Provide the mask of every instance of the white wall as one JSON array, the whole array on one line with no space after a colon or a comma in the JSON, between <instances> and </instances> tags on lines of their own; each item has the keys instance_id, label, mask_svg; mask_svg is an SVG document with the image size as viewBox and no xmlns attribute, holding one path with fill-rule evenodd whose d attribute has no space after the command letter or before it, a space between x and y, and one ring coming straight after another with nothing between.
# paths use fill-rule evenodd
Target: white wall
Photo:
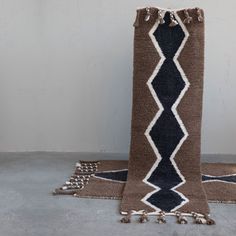
<instances>
[{"instance_id":1,"label":"white wall","mask_svg":"<svg viewBox=\"0 0 236 236\"><path fill-rule=\"evenodd\" d=\"M0 0L0 151L57 151L128 152L130 137L132 62L133 24L136 6L157 5L164 7L180 8L199 6L205 8L206 20L206 60L204 106L203 127L203 153L219 153L236 154L236 58L236 33L235 29L236 15L236 0L220 1L207 0L203 1L177 0L173 1L109 0L90 1L86 0Z\"/></svg>"}]
</instances>

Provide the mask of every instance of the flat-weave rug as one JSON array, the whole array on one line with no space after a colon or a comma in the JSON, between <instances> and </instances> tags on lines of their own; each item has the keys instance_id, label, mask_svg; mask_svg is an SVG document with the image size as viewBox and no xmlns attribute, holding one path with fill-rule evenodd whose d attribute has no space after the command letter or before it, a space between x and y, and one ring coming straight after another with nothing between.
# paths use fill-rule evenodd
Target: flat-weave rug
<instances>
[{"instance_id":1,"label":"flat-weave rug","mask_svg":"<svg viewBox=\"0 0 236 236\"><path fill-rule=\"evenodd\" d=\"M93 169L89 167L90 162L79 162L77 163L73 174L62 186L54 191L54 194L59 194L72 195L78 197L93 198L116 199L122 199L124 187L127 180L128 170L128 161L104 160L95 162L97 167ZM212 163L201 163L202 175L202 182L207 196L208 202L215 202L236 203L236 164Z\"/></svg>"},{"instance_id":2,"label":"flat-weave rug","mask_svg":"<svg viewBox=\"0 0 236 236\"><path fill-rule=\"evenodd\" d=\"M131 141L128 167L126 161L100 161L88 162L82 161L78 163L75 174L60 188L55 190L55 194L71 194L80 197L122 198L120 212L125 215L120 222L129 223L131 215L140 214L140 222L148 222L148 215L157 215L157 223L165 223L165 215L175 215L179 224L187 223L186 215L191 215L198 224L214 224L213 220L209 218L209 210L206 193L210 201L229 202L235 202L235 166L216 164L203 164L201 174L200 153L203 83L204 59L204 14L202 9L197 8L177 10L164 9L152 7L138 9L134 26L133 94L131 132Z\"/></svg>"},{"instance_id":3,"label":"flat-weave rug","mask_svg":"<svg viewBox=\"0 0 236 236\"><path fill-rule=\"evenodd\" d=\"M130 154L128 168L129 170L121 205L121 213L126 214L132 210L132 214L143 214L144 211L150 214L158 214L163 211L167 213L174 213L178 211L182 213L188 213L195 212L208 215L209 209L205 193L201 182L200 163L200 148L203 83L204 59L204 32L203 9L192 9L172 11L155 8L138 9L134 37L133 104L132 110Z\"/></svg>"}]
</instances>

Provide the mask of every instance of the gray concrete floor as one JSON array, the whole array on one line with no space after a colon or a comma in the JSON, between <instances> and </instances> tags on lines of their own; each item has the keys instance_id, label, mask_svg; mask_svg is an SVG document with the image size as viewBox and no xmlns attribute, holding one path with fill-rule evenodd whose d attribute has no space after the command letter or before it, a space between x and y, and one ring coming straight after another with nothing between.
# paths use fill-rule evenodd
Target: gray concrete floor
<instances>
[{"instance_id":1,"label":"gray concrete floor","mask_svg":"<svg viewBox=\"0 0 236 236\"><path fill-rule=\"evenodd\" d=\"M119 223L120 216L118 210L120 201L110 200L80 199L69 196L52 196L51 193L54 188L62 184L68 176L72 173L75 162L81 159L126 159L128 155L110 154L72 153L40 153L0 153L0 184L1 188L0 195L0 236L59 236L66 235L92 236L103 235L111 236L125 235L129 236L136 235L166 235L170 236L185 235L191 236L198 235L231 236L236 235L236 205L230 204L210 204L211 214L218 224L214 226L195 225L191 223L184 225L179 225L175 223L174 217L169 217L167 225L159 225L153 222L145 224L140 224L135 222L132 224L123 224ZM204 161L213 162L236 162L236 156L203 156Z\"/></svg>"}]
</instances>

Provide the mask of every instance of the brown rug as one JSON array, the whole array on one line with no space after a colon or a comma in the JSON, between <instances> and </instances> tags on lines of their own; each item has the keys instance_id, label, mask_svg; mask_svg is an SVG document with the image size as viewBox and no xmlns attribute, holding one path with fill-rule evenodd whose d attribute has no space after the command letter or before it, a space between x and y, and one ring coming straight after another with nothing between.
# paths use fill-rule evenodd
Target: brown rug
<instances>
[{"instance_id":1,"label":"brown rug","mask_svg":"<svg viewBox=\"0 0 236 236\"><path fill-rule=\"evenodd\" d=\"M236 203L236 164L210 163L203 163L202 166L202 179L205 191L206 191L208 201L211 202L235 203Z\"/></svg>"},{"instance_id":2,"label":"brown rug","mask_svg":"<svg viewBox=\"0 0 236 236\"><path fill-rule=\"evenodd\" d=\"M153 8L138 9L135 22L134 43L133 97L130 154L127 173L127 162L121 161L80 162L77 166L76 172L62 188L56 190L54 194L73 194L79 197L122 198L120 213L126 215L121 221L129 224L131 215L136 214L141 215L140 222L148 221L147 215L157 215L159 223L165 223L164 214L176 215L178 223L182 224L187 223L187 219L182 215L192 215L196 223L203 224L215 224L208 216L209 209L203 183L210 200L219 201L235 201L235 183L231 182L236 178L232 173L226 174L230 166L224 165L225 172L219 169L219 164L206 164L202 166L203 176L200 169L200 150L203 83L204 59L204 23L203 10L198 8L178 10L174 11L165 9Z\"/></svg>"},{"instance_id":3,"label":"brown rug","mask_svg":"<svg viewBox=\"0 0 236 236\"><path fill-rule=\"evenodd\" d=\"M143 214L144 211L150 214L158 214L162 211L173 214L177 211L184 213L198 212L205 215L210 212L201 181L200 164L200 148L202 105L204 58L204 30L203 11L199 9L192 9L176 11L165 10L154 8L144 8L137 11L137 18L135 23L134 44L133 100L131 134L131 143L128 170L128 177L123 194L120 213L125 214L131 211L135 214Z\"/></svg>"},{"instance_id":4,"label":"brown rug","mask_svg":"<svg viewBox=\"0 0 236 236\"><path fill-rule=\"evenodd\" d=\"M128 169L128 161L111 161L104 160L95 162L97 167L95 171L88 172L89 168L83 168L83 172L80 167L90 162L82 162L78 163L74 173L63 186L55 190L53 194L60 194L73 195L77 197L111 199L122 199L124 187L127 179ZM208 202L215 202L236 203L236 164L210 163L204 163L201 165L202 171L202 182L207 195ZM88 182L84 176L88 176Z\"/></svg>"}]
</instances>

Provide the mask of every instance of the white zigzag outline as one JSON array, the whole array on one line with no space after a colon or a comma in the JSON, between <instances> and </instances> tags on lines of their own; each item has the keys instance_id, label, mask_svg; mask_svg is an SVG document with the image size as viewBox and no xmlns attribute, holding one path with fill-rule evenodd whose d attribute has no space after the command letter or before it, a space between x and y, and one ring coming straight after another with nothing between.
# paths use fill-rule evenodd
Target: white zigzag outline
<instances>
[{"instance_id":1,"label":"white zigzag outline","mask_svg":"<svg viewBox=\"0 0 236 236\"><path fill-rule=\"evenodd\" d=\"M149 32L149 35L155 47L161 58L149 79L148 78L147 84L150 90L153 97L158 105L159 109L154 118L146 129L145 134L148 140L156 155L157 159L152 167L143 180L143 182L155 188L155 190L147 194L141 201L153 208L157 211L161 210L146 200L153 194L159 191L160 188L147 181L160 162L162 158L150 135L150 132L153 126L156 122L162 113L164 109L162 105L155 92L151 83L159 71L163 63L166 59L158 43L153 34L159 25L158 20L154 25ZM182 181L181 183L175 186L171 189L182 197L184 201L182 201L180 205L176 206L172 211L174 211L178 209L189 201L183 194L175 190L177 188L184 184L186 181L184 177L179 170L174 160L175 155L181 146L188 136L188 133L181 119L178 114L177 109L178 105L185 93L188 89L190 84L188 80L177 59L178 59L179 55L183 48L189 36L189 33L176 12L174 12L175 17L180 25L184 32L185 36L173 59L174 62L181 75L181 76L185 83L185 86L180 93L174 104L173 104L171 109L181 128L184 134L178 145L177 145L170 158L170 160L176 171L180 177ZM167 13L163 11L163 17Z\"/></svg>"},{"instance_id":2,"label":"white zigzag outline","mask_svg":"<svg viewBox=\"0 0 236 236\"><path fill-rule=\"evenodd\" d=\"M236 184L236 182L224 181L225 180L211 179L210 180L206 180L202 181L203 183L212 182L222 182L228 184ZM236 174L221 175L220 176L208 175L203 174L202 176L212 177L214 178L218 178L227 177L236 176Z\"/></svg>"}]
</instances>

